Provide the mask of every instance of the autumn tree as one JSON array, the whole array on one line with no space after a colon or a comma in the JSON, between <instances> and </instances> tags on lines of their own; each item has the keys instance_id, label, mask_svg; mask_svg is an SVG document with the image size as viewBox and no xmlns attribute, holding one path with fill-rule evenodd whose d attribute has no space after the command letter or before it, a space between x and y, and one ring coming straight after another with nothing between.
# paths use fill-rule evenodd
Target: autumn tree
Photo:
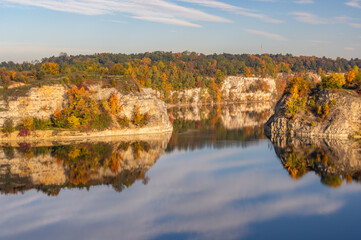
<instances>
[{"instance_id":1,"label":"autumn tree","mask_svg":"<svg viewBox=\"0 0 361 240\"><path fill-rule=\"evenodd\" d=\"M46 62L41 65L41 70L46 73L49 74L54 75L58 75L59 73L59 68L58 64L57 64L53 62Z\"/></svg>"}]
</instances>

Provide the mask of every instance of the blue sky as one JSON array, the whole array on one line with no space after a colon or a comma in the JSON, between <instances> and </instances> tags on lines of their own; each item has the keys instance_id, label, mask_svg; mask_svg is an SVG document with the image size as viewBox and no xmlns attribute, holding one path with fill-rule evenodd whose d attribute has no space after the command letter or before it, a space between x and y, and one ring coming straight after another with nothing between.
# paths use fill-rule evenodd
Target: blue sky
<instances>
[{"instance_id":1,"label":"blue sky","mask_svg":"<svg viewBox=\"0 0 361 240\"><path fill-rule=\"evenodd\" d=\"M361 0L216 0L73 0L0 0L0 61L29 61L65 52L69 54L81 54L107 52L135 53L160 50L177 52L186 50L207 53L290 53L295 55L357 58L361 58Z\"/></svg>"}]
</instances>

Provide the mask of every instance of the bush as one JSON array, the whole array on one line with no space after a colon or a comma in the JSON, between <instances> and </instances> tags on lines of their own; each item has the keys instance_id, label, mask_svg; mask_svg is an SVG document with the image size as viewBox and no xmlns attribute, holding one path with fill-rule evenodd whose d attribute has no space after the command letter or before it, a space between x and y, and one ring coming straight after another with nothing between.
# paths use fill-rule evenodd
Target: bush
<instances>
[{"instance_id":1,"label":"bush","mask_svg":"<svg viewBox=\"0 0 361 240\"><path fill-rule=\"evenodd\" d=\"M102 114L100 114L95 117L91 122L91 128L94 129L100 130L104 130L110 127L113 121L111 115L110 116L109 112L105 112Z\"/></svg>"},{"instance_id":2,"label":"bush","mask_svg":"<svg viewBox=\"0 0 361 240\"><path fill-rule=\"evenodd\" d=\"M10 133L14 132L15 131L14 124L12 119L6 119L4 123L2 131L7 134Z\"/></svg>"},{"instance_id":3,"label":"bush","mask_svg":"<svg viewBox=\"0 0 361 240\"><path fill-rule=\"evenodd\" d=\"M322 86L327 89L338 89L342 88L345 84L346 83L345 78L343 74L338 74L334 73L329 76L322 77Z\"/></svg>"},{"instance_id":4,"label":"bush","mask_svg":"<svg viewBox=\"0 0 361 240\"><path fill-rule=\"evenodd\" d=\"M117 120L120 125L125 127L129 127L130 123L130 121L126 116L122 118L118 118Z\"/></svg>"},{"instance_id":5,"label":"bush","mask_svg":"<svg viewBox=\"0 0 361 240\"><path fill-rule=\"evenodd\" d=\"M22 120L21 125L24 128L30 130L34 127L33 126L34 121L32 117L29 116L27 117L26 118Z\"/></svg>"},{"instance_id":6,"label":"bush","mask_svg":"<svg viewBox=\"0 0 361 240\"><path fill-rule=\"evenodd\" d=\"M133 124L135 125L139 125L143 122L144 118L144 117L141 113L140 115L140 110L139 106L135 106L133 116Z\"/></svg>"},{"instance_id":7,"label":"bush","mask_svg":"<svg viewBox=\"0 0 361 240\"><path fill-rule=\"evenodd\" d=\"M32 128L36 130L42 130L46 129L51 125L51 121L49 120L43 119L33 118L33 124Z\"/></svg>"},{"instance_id":8,"label":"bush","mask_svg":"<svg viewBox=\"0 0 361 240\"><path fill-rule=\"evenodd\" d=\"M18 135L22 137L25 137L30 135L30 130L26 128L22 127L21 127Z\"/></svg>"},{"instance_id":9,"label":"bush","mask_svg":"<svg viewBox=\"0 0 361 240\"><path fill-rule=\"evenodd\" d=\"M311 99L309 105L309 106L313 108L314 106L315 108L315 100L313 99Z\"/></svg>"}]
</instances>

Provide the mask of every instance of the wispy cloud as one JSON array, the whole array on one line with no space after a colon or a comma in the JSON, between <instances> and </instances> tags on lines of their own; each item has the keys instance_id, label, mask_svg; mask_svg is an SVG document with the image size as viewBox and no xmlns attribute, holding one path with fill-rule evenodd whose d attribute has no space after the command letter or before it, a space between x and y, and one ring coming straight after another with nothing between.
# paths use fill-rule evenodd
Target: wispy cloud
<instances>
[{"instance_id":1,"label":"wispy cloud","mask_svg":"<svg viewBox=\"0 0 361 240\"><path fill-rule=\"evenodd\" d=\"M100 0L80 0L76 1L72 0L65 0L61 1L53 0L0 0L0 2L9 3L46 8L56 11L68 12L87 15L95 15L121 13L127 13L131 14L133 18L162 23L176 25L192 27L200 27L200 25L191 21L198 21L219 22L227 23L232 22L225 18L211 14L192 8L186 7L164 0L155 0L151 1L145 0L108 0L104 1Z\"/></svg>"},{"instance_id":2,"label":"wispy cloud","mask_svg":"<svg viewBox=\"0 0 361 240\"><path fill-rule=\"evenodd\" d=\"M351 1L344 3L347 5L352 7L359 8L361 9L361 0L351 0Z\"/></svg>"},{"instance_id":3,"label":"wispy cloud","mask_svg":"<svg viewBox=\"0 0 361 240\"><path fill-rule=\"evenodd\" d=\"M295 16L295 17L297 21L306 23L311 24L327 24L331 22L328 19L322 18L316 15L306 12L292 12L291 15Z\"/></svg>"},{"instance_id":4,"label":"wispy cloud","mask_svg":"<svg viewBox=\"0 0 361 240\"><path fill-rule=\"evenodd\" d=\"M356 49L355 48L349 47L345 47L344 49L348 51L352 51Z\"/></svg>"},{"instance_id":5,"label":"wispy cloud","mask_svg":"<svg viewBox=\"0 0 361 240\"><path fill-rule=\"evenodd\" d=\"M110 20L107 22L117 23L121 24L125 24L126 22L125 21L117 20Z\"/></svg>"},{"instance_id":6,"label":"wispy cloud","mask_svg":"<svg viewBox=\"0 0 361 240\"><path fill-rule=\"evenodd\" d=\"M317 40L310 40L311 43L318 44L326 44L331 43L329 41Z\"/></svg>"},{"instance_id":7,"label":"wispy cloud","mask_svg":"<svg viewBox=\"0 0 361 240\"><path fill-rule=\"evenodd\" d=\"M295 3L300 4L314 4L314 1L312 0L297 0L299 1L295 1Z\"/></svg>"},{"instance_id":8,"label":"wispy cloud","mask_svg":"<svg viewBox=\"0 0 361 240\"><path fill-rule=\"evenodd\" d=\"M262 2L276 2L279 0L255 0L253 1Z\"/></svg>"},{"instance_id":9,"label":"wispy cloud","mask_svg":"<svg viewBox=\"0 0 361 240\"><path fill-rule=\"evenodd\" d=\"M271 33L263 31L251 29L246 29L247 32L257 35L263 36L268 38L277 40L282 41L288 41L288 39L283 36L282 36L278 34Z\"/></svg>"},{"instance_id":10,"label":"wispy cloud","mask_svg":"<svg viewBox=\"0 0 361 240\"><path fill-rule=\"evenodd\" d=\"M137 19L149 21L162 23L167 24L177 25L181 26L196 27L201 27L201 25L192 23L184 20L173 18L162 17L144 16L135 16L132 18Z\"/></svg>"},{"instance_id":11,"label":"wispy cloud","mask_svg":"<svg viewBox=\"0 0 361 240\"><path fill-rule=\"evenodd\" d=\"M266 22L275 23L281 23L284 21L277 19L273 18L266 15L258 12L254 10L249 9L236 6L218 1L210 0L178 0L178 1L197 4L208 7L220 9L237 14L253 18L259 19Z\"/></svg>"},{"instance_id":12,"label":"wispy cloud","mask_svg":"<svg viewBox=\"0 0 361 240\"><path fill-rule=\"evenodd\" d=\"M361 29L361 24L359 23L349 23L349 24L351 27Z\"/></svg>"}]
</instances>

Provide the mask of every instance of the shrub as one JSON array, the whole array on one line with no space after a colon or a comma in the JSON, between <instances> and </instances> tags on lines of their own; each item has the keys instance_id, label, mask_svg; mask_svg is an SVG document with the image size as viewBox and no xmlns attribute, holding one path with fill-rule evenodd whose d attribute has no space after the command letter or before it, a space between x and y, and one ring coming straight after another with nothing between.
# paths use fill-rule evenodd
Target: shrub
<instances>
[{"instance_id":1,"label":"shrub","mask_svg":"<svg viewBox=\"0 0 361 240\"><path fill-rule=\"evenodd\" d=\"M22 137L25 137L30 135L30 130L26 128L22 127L21 127L18 135Z\"/></svg>"},{"instance_id":2,"label":"shrub","mask_svg":"<svg viewBox=\"0 0 361 240\"><path fill-rule=\"evenodd\" d=\"M346 83L345 78L343 74L338 74L334 73L329 76L322 77L322 86L327 89L338 89L342 88L345 84Z\"/></svg>"},{"instance_id":3,"label":"shrub","mask_svg":"<svg viewBox=\"0 0 361 240\"><path fill-rule=\"evenodd\" d=\"M34 121L32 117L29 116L27 117L26 118L22 120L21 125L24 128L30 130L34 127L33 126Z\"/></svg>"},{"instance_id":4,"label":"shrub","mask_svg":"<svg viewBox=\"0 0 361 240\"><path fill-rule=\"evenodd\" d=\"M56 110L52 116L51 119L52 122L55 127L58 127L62 128L66 126L67 122L66 121L66 116L62 114L63 113L59 110Z\"/></svg>"},{"instance_id":5,"label":"shrub","mask_svg":"<svg viewBox=\"0 0 361 240\"><path fill-rule=\"evenodd\" d=\"M144 117L141 113L140 115L140 110L139 106L135 106L133 116L133 124L136 125L140 125L144 118Z\"/></svg>"},{"instance_id":6,"label":"shrub","mask_svg":"<svg viewBox=\"0 0 361 240\"><path fill-rule=\"evenodd\" d=\"M14 124L12 119L6 119L4 123L2 131L7 134L10 133L14 132L15 131Z\"/></svg>"},{"instance_id":7,"label":"shrub","mask_svg":"<svg viewBox=\"0 0 361 240\"><path fill-rule=\"evenodd\" d=\"M72 129L74 129L78 127L79 125L80 127L80 122L79 118L75 117L77 116L72 115L68 117L67 120L67 126Z\"/></svg>"},{"instance_id":8,"label":"shrub","mask_svg":"<svg viewBox=\"0 0 361 240\"><path fill-rule=\"evenodd\" d=\"M108 113L110 112L105 112L101 114L98 114L91 122L91 128L94 129L100 130L104 130L110 127L113 121L111 115Z\"/></svg>"},{"instance_id":9,"label":"shrub","mask_svg":"<svg viewBox=\"0 0 361 240\"><path fill-rule=\"evenodd\" d=\"M286 113L290 118L294 119L297 113L300 111L305 109L307 99L305 97L303 98L297 97L299 98L293 98L291 97L286 101L287 109Z\"/></svg>"},{"instance_id":10,"label":"shrub","mask_svg":"<svg viewBox=\"0 0 361 240\"><path fill-rule=\"evenodd\" d=\"M313 99L311 99L309 105L309 106L313 108L314 106L315 108L315 100Z\"/></svg>"},{"instance_id":11,"label":"shrub","mask_svg":"<svg viewBox=\"0 0 361 240\"><path fill-rule=\"evenodd\" d=\"M36 118L33 118L33 126L32 128L36 130L43 130L47 128L51 125L51 121L49 120L43 119L45 118L40 119Z\"/></svg>"},{"instance_id":12,"label":"shrub","mask_svg":"<svg viewBox=\"0 0 361 240\"><path fill-rule=\"evenodd\" d=\"M120 125L125 127L129 127L130 123L130 121L126 116L122 118L118 118L117 120Z\"/></svg>"}]
</instances>

